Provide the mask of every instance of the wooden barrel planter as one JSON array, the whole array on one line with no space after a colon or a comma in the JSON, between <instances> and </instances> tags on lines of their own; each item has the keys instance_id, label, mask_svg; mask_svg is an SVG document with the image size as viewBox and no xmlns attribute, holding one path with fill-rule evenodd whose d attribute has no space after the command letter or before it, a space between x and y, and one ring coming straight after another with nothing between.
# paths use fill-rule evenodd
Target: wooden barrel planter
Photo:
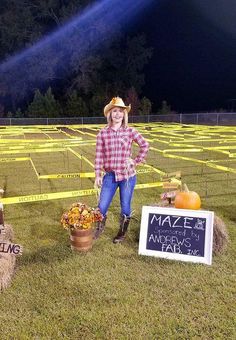
<instances>
[{"instance_id":1,"label":"wooden barrel planter","mask_svg":"<svg viewBox=\"0 0 236 340\"><path fill-rule=\"evenodd\" d=\"M70 239L71 244L71 248L73 251L80 252L85 252L91 249L93 244L93 229L91 228L87 229L77 229L71 230Z\"/></svg>"}]
</instances>

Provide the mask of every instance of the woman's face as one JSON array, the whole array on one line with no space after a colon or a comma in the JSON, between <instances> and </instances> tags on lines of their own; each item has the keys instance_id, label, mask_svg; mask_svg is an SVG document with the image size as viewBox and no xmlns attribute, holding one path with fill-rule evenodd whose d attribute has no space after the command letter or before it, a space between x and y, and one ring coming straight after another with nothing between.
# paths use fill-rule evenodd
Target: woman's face
<instances>
[{"instance_id":1,"label":"woman's face","mask_svg":"<svg viewBox=\"0 0 236 340\"><path fill-rule=\"evenodd\" d=\"M111 109L111 118L113 123L122 123L122 121L124 117L124 109L120 107L115 107Z\"/></svg>"}]
</instances>

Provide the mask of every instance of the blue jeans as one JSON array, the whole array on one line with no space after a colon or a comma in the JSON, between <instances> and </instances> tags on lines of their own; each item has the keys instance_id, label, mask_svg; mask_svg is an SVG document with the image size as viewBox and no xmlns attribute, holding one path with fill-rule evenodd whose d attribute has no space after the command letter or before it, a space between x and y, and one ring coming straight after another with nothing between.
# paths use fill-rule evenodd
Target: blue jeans
<instances>
[{"instance_id":1,"label":"blue jeans","mask_svg":"<svg viewBox=\"0 0 236 340\"><path fill-rule=\"evenodd\" d=\"M102 188L101 189L100 198L98 206L103 216L105 216L111 203L117 189L119 186L120 200L121 210L121 214L130 217L131 213L131 202L136 181L136 175L131 177L127 180L115 181L115 176L114 172L107 172L103 178Z\"/></svg>"}]
</instances>

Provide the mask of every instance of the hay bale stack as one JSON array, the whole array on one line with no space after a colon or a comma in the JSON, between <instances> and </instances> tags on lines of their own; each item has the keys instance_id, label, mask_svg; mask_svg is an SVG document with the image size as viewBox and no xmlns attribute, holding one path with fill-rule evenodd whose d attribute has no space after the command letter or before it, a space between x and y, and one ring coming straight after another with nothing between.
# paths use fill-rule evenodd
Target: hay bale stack
<instances>
[{"instance_id":1,"label":"hay bale stack","mask_svg":"<svg viewBox=\"0 0 236 340\"><path fill-rule=\"evenodd\" d=\"M13 242L14 236L14 232L12 226L8 224L6 224L5 223L4 228L5 233L2 235L1 235L0 239L4 241L2 242Z\"/></svg>"},{"instance_id":2,"label":"hay bale stack","mask_svg":"<svg viewBox=\"0 0 236 340\"><path fill-rule=\"evenodd\" d=\"M16 258L14 255L5 253L0 253L0 291L1 291L8 287L10 283L15 270ZM1 236L1 242L12 242L13 240L13 236L14 234L11 225L7 224L4 225L5 230L5 234Z\"/></svg>"},{"instance_id":3,"label":"hay bale stack","mask_svg":"<svg viewBox=\"0 0 236 340\"><path fill-rule=\"evenodd\" d=\"M226 249L229 242L229 238L226 226L222 219L216 215L214 215L214 219L213 238L213 254L219 254L223 253Z\"/></svg>"}]
</instances>

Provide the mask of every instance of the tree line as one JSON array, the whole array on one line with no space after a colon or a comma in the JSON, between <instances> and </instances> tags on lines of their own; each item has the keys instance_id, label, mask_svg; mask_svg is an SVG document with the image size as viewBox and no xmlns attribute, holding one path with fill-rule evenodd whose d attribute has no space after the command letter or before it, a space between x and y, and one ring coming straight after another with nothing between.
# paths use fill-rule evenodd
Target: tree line
<instances>
[{"instance_id":1,"label":"tree line","mask_svg":"<svg viewBox=\"0 0 236 340\"><path fill-rule=\"evenodd\" d=\"M132 114L137 116L152 113L152 105L150 100L142 94L145 83L145 76L144 69L152 57L152 47L147 46L146 38L143 33L135 34L125 31L121 26L111 40L107 35L108 24L102 20L96 20L89 29L85 27L80 28L74 27L73 32L60 43L60 40L47 45L44 49L25 58L20 66L15 66L4 69L4 61L10 60L11 56L19 52L32 47L44 37L60 29L87 6L94 2L90 0L36 0L32 2L19 0L1 0L0 5L0 54L2 69L0 69L0 117L54 117L99 116L103 107L113 96L118 95L124 98L126 102L132 104ZM94 49L94 43L97 37L101 40L99 46Z\"/></svg>"}]
</instances>

